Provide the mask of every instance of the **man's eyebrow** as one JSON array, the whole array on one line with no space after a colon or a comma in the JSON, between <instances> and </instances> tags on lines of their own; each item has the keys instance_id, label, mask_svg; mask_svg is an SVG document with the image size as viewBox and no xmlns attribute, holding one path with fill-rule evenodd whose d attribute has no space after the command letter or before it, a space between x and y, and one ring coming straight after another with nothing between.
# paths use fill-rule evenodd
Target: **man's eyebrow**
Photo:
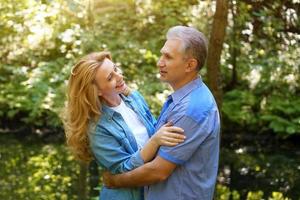
<instances>
[{"instance_id":1,"label":"man's eyebrow","mask_svg":"<svg viewBox=\"0 0 300 200\"><path fill-rule=\"evenodd\" d=\"M169 55L169 53L167 51L163 50L161 50L160 53L166 55L166 54Z\"/></svg>"}]
</instances>

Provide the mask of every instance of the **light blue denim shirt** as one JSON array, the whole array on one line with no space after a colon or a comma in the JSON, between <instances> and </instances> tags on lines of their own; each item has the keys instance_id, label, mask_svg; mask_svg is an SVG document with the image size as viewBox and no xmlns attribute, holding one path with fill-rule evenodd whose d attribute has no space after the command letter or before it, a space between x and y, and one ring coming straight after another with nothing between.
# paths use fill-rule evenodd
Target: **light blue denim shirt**
<instances>
[{"instance_id":1,"label":"light blue denim shirt","mask_svg":"<svg viewBox=\"0 0 300 200\"><path fill-rule=\"evenodd\" d=\"M172 147L161 146L158 155L164 159L178 165L167 180L146 187L146 200L209 200L213 199L214 189L218 170L220 122L218 109L213 96L207 87L199 77L173 93L168 98L167 102L171 102L167 108L163 110L157 122L156 130L169 121L173 122L173 125L183 128L186 138L184 142Z\"/></svg>"},{"instance_id":2,"label":"light blue denim shirt","mask_svg":"<svg viewBox=\"0 0 300 200\"><path fill-rule=\"evenodd\" d=\"M121 173L132 170L144 164L139 151L134 135L125 122L121 115L105 105L103 105L101 116L96 126L94 131L91 131L89 138L92 152L98 164L98 165L114 174ZM143 97L137 91L133 91L128 97L120 95L127 106L134 110L146 128L150 138L156 129L154 128L156 121L152 115ZM100 195L100 200L143 200L143 195L142 188L109 189L103 186Z\"/></svg>"}]
</instances>

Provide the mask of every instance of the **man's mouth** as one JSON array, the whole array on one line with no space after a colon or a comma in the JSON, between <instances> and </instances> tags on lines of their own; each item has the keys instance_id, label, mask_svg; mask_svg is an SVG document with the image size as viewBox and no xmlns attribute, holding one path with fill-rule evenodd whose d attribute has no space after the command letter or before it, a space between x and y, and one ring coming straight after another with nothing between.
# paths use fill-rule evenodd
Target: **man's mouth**
<instances>
[{"instance_id":1,"label":"man's mouth","mask_svg":"<svg viewBox=\"0 0 300 200\"><path fill-rule=\"evenodd\" d=\"M164 75L168 72L162 70L160 70L160 75Z\"/></svg>"}]
</instances>

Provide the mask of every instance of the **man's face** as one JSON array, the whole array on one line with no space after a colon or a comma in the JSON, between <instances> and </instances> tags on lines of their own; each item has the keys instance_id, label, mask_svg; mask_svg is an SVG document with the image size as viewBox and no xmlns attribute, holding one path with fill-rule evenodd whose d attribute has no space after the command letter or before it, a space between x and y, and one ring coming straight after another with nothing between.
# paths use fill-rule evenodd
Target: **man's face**
<instances>
[{"instance_id":1,"label":"man's face","mask_svg":"<svg viewBox=\"0 0 300 200\"><path fill-rule=\"evenodd\" d=\"M161 52L161 56L159 60L158 61L157 66L159 67L160 77L161 80L170 84L173 88L174 89L178 89L178 87L181 83L184 78L185 74L185 69L187 65L187 62L182 51L182 41L179 39L168 39L165 43L160 52Z\"/></svg>"}]
</instances>

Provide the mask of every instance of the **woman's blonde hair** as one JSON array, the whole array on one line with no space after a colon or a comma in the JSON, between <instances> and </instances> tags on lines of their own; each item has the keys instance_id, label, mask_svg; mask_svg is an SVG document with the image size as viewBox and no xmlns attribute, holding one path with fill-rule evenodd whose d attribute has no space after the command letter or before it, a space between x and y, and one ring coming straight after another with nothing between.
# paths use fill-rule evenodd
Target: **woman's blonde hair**
<instances>
[{"instance_id":1,"label":"woman's blonde hair","mask_svg":"<svg viewBox=\"0 0 300 200\"><path fill-rule=\"evenodd\" d=\"M70 148L76 158L82 161L87 162L92 161L92 155L90 149L88 136L90 124L96 123L100 117L102 108L100 100L98 94L98 88L95 82L96 71L102 64L106 57L111 60L111 56L109 52L95 52L97 53L92 53L83 58L73 66L69 79L68 83L67 98L67 105L65 115L65 129L67 144Z\"/></svg>"}]
</instances>

